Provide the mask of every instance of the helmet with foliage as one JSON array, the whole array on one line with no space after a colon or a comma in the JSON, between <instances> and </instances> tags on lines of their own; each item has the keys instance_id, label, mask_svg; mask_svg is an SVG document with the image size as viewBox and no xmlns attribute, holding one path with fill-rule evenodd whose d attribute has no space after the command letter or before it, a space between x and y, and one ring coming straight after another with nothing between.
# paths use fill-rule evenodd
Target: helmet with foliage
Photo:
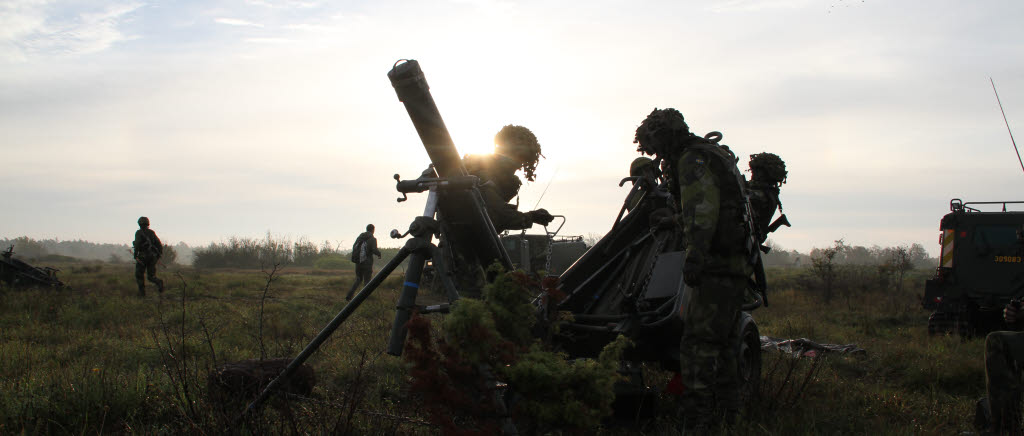
<instances>
[{"instance_id":1,"label":"helmet with foliage","mask_svg":"<svg viewBox=\"0 0 1024 436\"><path fill-rule=\"evenodd\" d=\"M643 121L637 129L634 142L638 144L637 151L650 155L657 155L665 157L672 153L673 149L679 146L684 139L690 136L690 130L681 113L674 108L660 109L655 108Z\"/></svg>"},{"instance_id":2,"label":"helmet with foliage","mask_svg":"<svg viewBox=\"0 0 1024 436\"><path fill-rule=\"evenodd\" d=\"M142 216L141 218L140 216L137 222L140 227L148 227L150 224L148 217Z\"/></svg>"},{"instance_id":3,"label":"helmet with foliage","mask_svg":"<svg viewBox=\"0 0 1024 436\"><path fill-rule=\"evenodd\" d=\"M521 164L520 166L524 171L527 180L532 181L535 179L535 171L540 157L544 157L541 153L541 147L535 135L526 127L515 125L506 125L496 134L494 139L495 145L495 152L512 158Z\"/></svg>"},{"instance_id":4,"label":"helmet with foliage","mask_svg":"<svg viewBox=\"0 0 1024 436\"><path fill-rule=\"evenodd\" d=\"M749 167L752 181L756 182L765 183L774 186L780 186L786 182L787 174L785 163L778 155L771 153L764 152L750 155Z\"/></svg>"}]
</instances>

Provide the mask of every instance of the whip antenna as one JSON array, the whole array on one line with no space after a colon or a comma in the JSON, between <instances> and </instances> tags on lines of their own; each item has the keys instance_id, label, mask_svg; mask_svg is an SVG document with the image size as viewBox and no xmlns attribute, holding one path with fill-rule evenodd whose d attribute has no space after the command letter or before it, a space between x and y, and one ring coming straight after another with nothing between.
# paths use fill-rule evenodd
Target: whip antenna
<instances>
[{"instance_id":1,"label":"whip antenna","mask_svg":"<svg viewBox=\"0 0 1024 436\"><path fill-rule=\"evenodd\" d=\"M541 195L538 199L533 209L536 209L539 204L543 198L554 179L557 174L559 168L557 165L556 167L544 190L543 190Z\"/></svg>"},{"instance_id":2,"label":"whip antenna","mask_svg":"<svg viewBox=\"0 0 1024 436\"><path fill-rule=\"evenodd\" d=\"M993 81L990 76L990 83L991 83L1000 109L1009 134L1020 164L1023 172L1024 170L1024 161L1022 161L1020 155L1019 150L1016 145L1009 125L1004 111Z\"/></svg>"}]
</instances>

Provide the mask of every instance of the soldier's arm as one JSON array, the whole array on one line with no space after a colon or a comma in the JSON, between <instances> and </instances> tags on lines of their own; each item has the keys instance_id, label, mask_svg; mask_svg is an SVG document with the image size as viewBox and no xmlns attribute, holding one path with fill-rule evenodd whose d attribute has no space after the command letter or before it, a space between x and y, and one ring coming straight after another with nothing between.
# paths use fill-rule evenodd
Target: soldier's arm
<instances>
[{"instance_id":1,"label":"soldier's arm","mask_svg":"<svg viewBox=\"0 0 1024 436\"><path fill-rule=\"evenodd\" d=\"M139 251L139 247L142 245L142 241L140 239L142 235L139 233L142 231L141 229L136 231L134 240L132 244L133 248L133 258L138 258Z\"/></svg>"},{"instance_id":2,"label":"soldier's arm","mask_svg":"<svg viewBox=\"0 0 1024 436\"><path fill-rule=\"evenodd\" d=\"M687 151L680 157L678 167L679 172L681 216L688 251L695 250L701 255L706 256L710 249L711 241L716 229L720 205L720 189L710 167L710 158L704 153L696 151Z\"/></svg>"},{"instance_id":3,"label":"soldier's arm","mask_svg":"<svg viewBox=\"0 0 1024 436\"><path fill-rule=\"evenodd\" d=\"M381 257L381 253L378 248L377 245L377 241L375 237L371 237L370 240L369 252L374 255Z\"/></svg>"},{"instance_id":4,"label":"soldier's arm","mask_svg":"<svg viewBox=\"0 0 1024 436\"><path fill-rule=\"evenodd\" d=\"M530 215L526 213L520 212L513 206L506 203L496 191L493 185L481 186L480 191L487 209L488 214L494 226L497 231L528 229L534 225Z\"/></svg>"}]
</instances>

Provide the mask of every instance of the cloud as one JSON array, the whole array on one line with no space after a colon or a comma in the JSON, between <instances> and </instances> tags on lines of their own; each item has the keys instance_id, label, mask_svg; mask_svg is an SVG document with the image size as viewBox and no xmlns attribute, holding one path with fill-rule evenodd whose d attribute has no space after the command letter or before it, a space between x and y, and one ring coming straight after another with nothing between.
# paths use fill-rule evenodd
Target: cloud
<instances>
[{"instance_id":1,"label":"cloud","mask_svg":"<svg viewBox=\"0 0 1024 436\"><path fill-rule=\"evenodd\" d=\"M214 21L221 24L236 26L264 27L263 24L256 23L241 19L231 18L216 18Z\"/></svg>"},{"instance_id":2,"label":"cloud","mask_svg":"<svg viewBox=\"0 0 1024 436\"><path fill-rule=\"evenodd\" d=\"M813 0L727 0L718 2L713 6L706 8L713 12L751 12L769 9L798 9L812 4Z\"/></svg>"},{"instance_id":3,"label":"cloud","mask_svg":"<svg viewBox=\"0 0 1024 436\"><path fill-rule=\"evenodd\" d=\"M17 62L24 62L38 56L54 56L87 54L102 51L121 41L134 38L121 32L119 26L134 12L141 7L142 3L126 2L107 4L105 8L66 11L57 15L55 8L50 8L50 1L27 0L4 3L0 8L0 61Z\"/></svg>"}]
</instances>

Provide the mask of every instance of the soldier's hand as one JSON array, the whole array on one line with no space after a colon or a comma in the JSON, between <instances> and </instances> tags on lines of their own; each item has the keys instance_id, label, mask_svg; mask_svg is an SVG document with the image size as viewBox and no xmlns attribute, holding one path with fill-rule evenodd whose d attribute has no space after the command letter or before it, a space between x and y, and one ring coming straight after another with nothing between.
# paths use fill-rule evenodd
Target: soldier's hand
<instances>
[{"instance_id":1,"label":"soldier's hand","mask_svg":"<svg viewBox=\"0 0 1024 436\"><path fill-rule=\"evenodd\" d=\"M664 229L673 227L676 223L676 218L671 209L665 208L660 208L651 212L649 216L649 225L653 228Z\"/></svg>"},{"instance_id":2,"label":"soldier's hand","mask_svg":"<svg viewBox=\"0 0 1024 436\"><path fill-rule=\"evenodd\" d=\"M704 259L703 255L695 250L688 250L685 255L683 274L683 279L686 284L691 287L695 287L700 285L700 277L704 267Z\"/></svg>"},{"instance_id":3,"label":"soldier's hand","mask_svg":"<svg viewBox=\"0 0 1024 436\"><path fill-rule=\"evenodd\" d=\"M1019 306L1015 305L1011 302L1005 306L1003 314L1005 322L1008 324L1016 324L1019 319L1018 319L1020 308Z\"/></svg>"},{"instance_id":4,"label":"soldier's hand","mask_svg":"<svg viewBox=\"0 0 1024 436\"><path fill-rule=\"evenodd\" d=\"M555 218L544 208L528 212L530 220L534 223L544 225L548 225Z\"/></svg>"}]
</instances>

